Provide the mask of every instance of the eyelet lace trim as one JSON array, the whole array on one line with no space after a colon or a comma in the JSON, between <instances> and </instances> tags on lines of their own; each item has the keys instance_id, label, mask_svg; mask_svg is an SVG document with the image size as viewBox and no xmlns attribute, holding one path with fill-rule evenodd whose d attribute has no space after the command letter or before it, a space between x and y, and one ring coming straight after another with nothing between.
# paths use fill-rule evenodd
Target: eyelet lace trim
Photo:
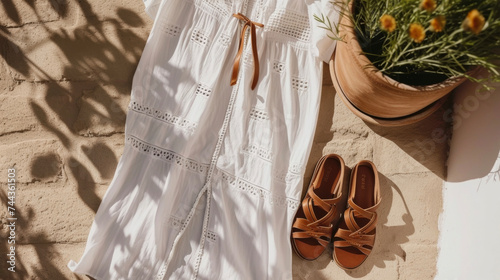
<instances>
[{"instance_id":1,"label":"eyelet lace trim","mask_svg":"<svg viewBox=\"0 0 500 280\"><path fill-rule=\"evenodd\" d=\"M200 95L205 97L209 97L211 95L212 91L212 89L205 85L201 84L199 84L196 89L196 91L195 91L197 95Z\"/></svg>"},{"instance_id":2,"label":"eyelet lace trim","mask_svg":"<svg viewBox=\"0 0 500 280\"><path fill-rule=\"evenodd\" d=\"M211 0L206 0L202 1L197 1L197 2L196 6L202 10L203 11L213 16L218 20L220 21L230 16L230 8L232 4L231 1Z\"/></svg>"},{"instance_id":3,"label":"eyelet lace trim","mask_svg":"<svg viewBox=\"0 0 500 280\"><path fill-rule=\"evenodd\" d=\"M170 24L166 22L162 22L161 26L161 30L166 34L174 37L178 35L180 33L181 29L181 28L175 25Z\"/></svg>"},{"instance_id":4,"label":"eyelet lace trim","mask_svg":"<svg viewBox=\"0 0 500 280\"><path fill-rule=\"evenodd\" d=\"M259 146L253 145L249 145L242 150L248 153L255 155L265 160L270 161L272 160L273 152L268 149Z\"/></svg>"},{"instance_id":5,"label":"eyelet lace trim","mask_svg":"<svg viewBox=\"0 0 500 280\"><path fill-rule=\"evenodd\" d=\"M209 165L200 163L196 161L182 156L172 151L155 146L144 141L136 137L131 135L126 135L126 142L130 144L135 148L142 152L153 156L163 160L171 164L175 164L184 168L188 170L202 174L206 174L208 171Z\"/></svg>"},{"instance_id":6,"label":"eyelet lace trim","mask_svg":"<svg viewBox=\"0 0 500 280\"><path fill-rule=\"evenodd\" d=\"M282 73L284 71L284 67L285 67L283 62L278 61L274 61L273 64L273 70L278 73Z\"/></svg>"},{"instance_id":7,"label":"eyelet lace trim","mask_svg":"<svg viewBox=\"0 0 500 280\"><path fill-rule=\"evenodd\" d=\"M308 81L304 79L296 77L292 77L292 86L295 90L300 91L307 91L308 87Z\"/></svg>"},{"instance_id":8,"label":"eyelet lace trim","mask_svg":"<svg viewBox=\"0 0 500 280\"><path fill-rule=\"evenodd\" d=\"M221 170L218 170L221 172L223 180L224 180L232 187L240 191L245 192L258 199L264 200L270 204L280 207L286 207L295 210L301 204L297 200L285 197L272 194L270 191L262 189L258 186L251 183L243 179L230 174Z\"/></svg>"},{"instance_id":9,"label":"eyelet lace trim","mask_svg":"<svg viewBox=\"0 0 500 280\"><path fill-rule=\"evenodd\" d=\"M291 180L302 176L302 169L300 165L298 164L291 164L287 170L282 170L284 169L279 170L275 170L273 177L278 180L284 182L290 181Z\"/></svg>"},{"instance_id":10,"label":"eyelet lace trim","mask_svg":"<svg viewBox=\"0 0 500 280\"><path fill-rule=\"evenodd\" d=\"M263 110L255 108L252 108L250 112L250 118L257 120L263 121L268 120L269 120L268 114Z\"/></svg>"},{"instance_id":11,"label":"eyelet lace trim","mask_svg":"<svg viewBox=\"0 0 500 280\"><path fill-rule=\"evenodd\" d=\"M128 107L129 109L149 116L167 123L181 128L191 133L196 129L197 125L196 123L190 121L177 116L175 116L169 113L162 112L152 107L147 106L139 103L135 101L131 101Z\"/></svg>"},{"instance_id":12,"label":"eyelet lace trim","mask_svg":"<svg viewBox=\"0 0 500 280\"><path fill-rule=\"evenodd\" d=\"M169 220L169 225L174 228L179 230L184 227L184 221L181 219L177 217L172 215Z\"/></svg>"},{"instance_id":13,"label":"eyelet lace trim","mask_svg":"<svg viewBox=\"0 0 500 280\"><path fill-rule=\"evenodd\" d=\"M243 63L247 65L253 65L253 54L250 52L244 52L243 55Z\"/></svg>"},{"instance_id":14,"label":"eyelet lace trim","mask_svg":"<svg viewBox=\"0 0 500 280\"><path fill-rule=\"evenodd\" d=\"M191 41L192 41L201 45L207 45L209 39L207 35L203 33L204 32L199 29L195 29L192 34L191 37Z\"/></svg>"},{"instance_id":15,"label":"eyelet lace trim","mask_svg":"<svg viewBox=\"0 0 500 280\"><path fill-rule=\"evenodd\" d=\"M231 41L231 37L228 35L224 33L219 36L218 41L220 44L221 45L225 47L229 46L229 45Z\"/></svg>"},{"instance_id":16,"label":"eyelet lace trim","mask_svg":"<svg viewBox=\"0 0 500 280\"><path fill-rule=\"evenodd\" d=\"M309 20L306 15L302 15L292 11L284 9L280 9L275 11L270 17L268 22L265 28L266 31L276 32L285 36L294 38L299 41L305 42L309 42L310 34Z\"/></svg>"},{"instance_id":17,"label":"eyelet lace trim","mask_svg":"<svg viewBox=\"0 0 500 280\"><path fill-rule=\"evenodd\" d=\"M213 231L207 230L207 236L206 236L208 241L215 242L217 241L217 237L216 235Z\"/></svg>"},{"instance_id":18,"label":"eyelet lace trim","mask_svg":"<svg viewBox=\"0 0 500 280\"><path fill-rule=\"evenodd\" d=\"M262 20L263 12L265 7L264 6L264 1L262 0L257 0L253 1L248 1L246 6L245 9L247 11L252 11L251 17L248 17L258 22Z\"/></svg>"}]
</instances>

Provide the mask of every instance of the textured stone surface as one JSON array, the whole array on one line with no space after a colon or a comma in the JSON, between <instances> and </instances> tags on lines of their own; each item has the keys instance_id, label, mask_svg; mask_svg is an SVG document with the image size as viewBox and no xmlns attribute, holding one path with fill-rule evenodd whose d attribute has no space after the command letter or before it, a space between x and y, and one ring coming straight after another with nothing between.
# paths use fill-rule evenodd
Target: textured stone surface
<instances>
[{"instance_id":1,"label":"textured stone surface","mask_svg":"<svg viewBox=\"0 0 500 280\"><path fill-rule=\"evenodd\" d=\"M0 279L88 279L72 273L65 265L71 259L78 260L82 254L92 221L113 176L123 149L124 139L123 132L126 108L130 98L130 88L133 74L151 27L152 22L144 12L142 1L93 1L39 0L29 1L7 0L0 3L0 169L5 176L0 182L0 218L1 222L0 235L4 241L8 235L7 204L8 198L6 180L7 168L14 166L16 170L17 187L14 207L18 218L16 230L16 273L7 272L6 254L10 246L7 242L0 242Z\"/></svg>"},{"instance_id":2,"label":"textured stone surface","mask_svg":"<svg viewBox=\"0 0 500 280\"><path fill-rule=\"evenodd\" d=\"M0 242L0 279L88 279L72 274L66 265L70 259L79 260L83 252L90 227L102 198L113 176L124 146L124 125L132 78L153 22L144 11L142 2L135 0L118 1L6 0L0 4L0 143L0 171L5 174L7 168L15 164L18 183L16 197L18 220L17 273L7 272L4 252L8 249L6 241ZM301 261L294 253L294 279L432 279L435 272L438 231L437 221L441 208L441 193L448 148L449 121L446 114L449 104L419 124L398 128L382 128L367 124L352 114L344 105L333 89L327 65L325 64L321 105L316 133L304 179L306 188L318 159L326 153L340 154L350 168L363 159L373 160L380 172L382 197L376 243L373 253L359 269L345 272L332 261L330 249L314 262ZM0 179L0 212L2 241L8 235L6 179Z\"/></svg>"},{"instance_id":3,"label":"textured stone surface","mask_svg":"<svg viewBox=\"0 0 500 280\"><path fill-rule=\"evenodd\" d=\"M32 1L10 0L5 0L1 2L0 7L3 6L0 10L0 25L7 27L21 27L30 24L37 24L50 22L59 20L64 12L66 5L59 4L67 1L48 1L38 0Z\"/></svg>"},{"instance_id":4,"label":"textured stone surface","mask_svg":"<svg viewBox=\"0 0 500 280\"><path fill-rule=\"evenodd\" d=\"M39 125L38 120L34 112L29 109L32 103L33 102L31 98L24 96L18 92L14 92L9 95L0 95L0 110L2 113L2 118L0 122L0 135L5 135L14 133L19 132L24 132L36 129ZM26 108L23 110L19 110L19 108Z\"/></svg>"},{"instance_id":5,"label":"textured stone surface","mask_svg":"<svg viewBox=\"0 0 500 280\"><path fill-rule=\"evenodd\" d=\"M19 227L17 234L16 243L24 244L39 243L56 243L81 242L85 241L93 219L92 218L100 203L107 186L89 183L82 185L71 182L67 184L43 184L39 183L29 184L19 184L16 193L17 223ZM7 232L4 230L1 231L2 236L7 236Z\"/></svg>"},{"instance_id":6,"label":"textured stone surface","mask_svg":"<svg viewBox=\"0 0 500 280\"><path fill-rule=\"evenodd\" d=\"M79 106L81 107L77 118L73 128L77 134L86 136L91 135L95 136L108 135L118 132L124 132L123 124L124 124L126 117L127 106L129 102L126 92L129 91L129 87L125 86L98 86L92 90L88 90L81 99Z\"/></svg>"},{"instance_id":7,"label":"textured stone surface","mask_svg":"<svg viewBox=\"0 0 500 280\"><path fill-rule=\"evenodd\" d=\"M112 21L106 21L97 25L89 24L72 27L61 26L61 28L55 30L49 29L42 25L28 25L22 28L13 29L6 37L8 42L1 48L12 75L16 80L42 81L51 80L92 81L103 83L113 83L130 81L145 40L149 32L142 28L124 28L120 23Z\"/></svg>"},{"instance_id":8,"label":"textured stone surface","mask_svg":"<svg viewBox=\"0 0 500 280\"><path fill-rule=\"evenodd\" d=\"M5 276L1 279L17 280L54 279L69 279L88 280L89 278L75 275L66 267L67 259L78 259L83 252L82 247L82 243L53 243L47 242L39 243L18 245L16 249L19 255L17 260L16 273L5 274L6 268L2 262L1 268L0 277Z\"/></svg>"},{"instance_id":9,"label":"textured stone surface","mask_svg":"<svg viewBox=\"0 0 500 280\"><path fill-rule=\"evenodd\" d=\"M64 175L62 174L61 145L56 139L40 139L36 140L30 140L8 145L1 145L0 149L3 159L0 163L0 170L6 170L13 167L16 169L16 180L18 183L47 182L56 182L63 179Z\"/></svg>"}]
</instances>

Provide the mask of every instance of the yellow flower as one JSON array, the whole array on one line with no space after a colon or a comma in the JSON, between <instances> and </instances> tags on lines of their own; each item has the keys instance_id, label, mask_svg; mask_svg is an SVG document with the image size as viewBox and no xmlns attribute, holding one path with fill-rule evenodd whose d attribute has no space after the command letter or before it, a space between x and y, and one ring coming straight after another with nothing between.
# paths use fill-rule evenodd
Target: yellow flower
<instances>
[{"instance_id":1,"label":"yellow flower","mask_svg":"<svg viewBox=\"0 0 500 280\"><path fill-rule=\"evenodd\" d=\"M389 32L393 32L395 30L396 26L396 20L390 15L385 14L380 18L381 28Z\"/></svg>"},{"instance_id":2,"label":"yellow flower","mask_svg":"<svg viewBox=\"0 0 500 280\"><path fill-rule=\"evenodd\" d=\"M483 28L485 24L485 18L480 14L478 10L474 9L468 13L468 14L466 18L463 22L461 27L465 30L470 31L477 35Z\"/></svg>"},{"instance_id":3,"label":"yellow flower","mask_svg":"<svg viewBox=\"0 0 500 280\"><path fill-rule=\"evenodd\" d=\"M425 36L425 31L421 24L416 23L412 23L410 26L409 30L409 34L413 41L417 43L421 43L424 40Z\"/></svg>"},{"instance_id":4,"label":"yellow flower","mask_svg":"<svg viewBox=\"0 0 500 280\"><path fill-rule=\"evenodd\" d=\"M435 31L436 32L442 32L446 23L446 19L444 16L440 15L431 20L430 22L431 30Z\"/></svg>"},{"instance_id":5,"label":"yellow flower","mask_svg":"<svg viewBox=\"0 0 500 280\"><path fill-rule=\"evenodd\" d=\"M431 12L435 10L436 6L436 2L433 0L422 0L420 6L420 8L426 10L427 12Z\"/></svg>"}]
</instances>

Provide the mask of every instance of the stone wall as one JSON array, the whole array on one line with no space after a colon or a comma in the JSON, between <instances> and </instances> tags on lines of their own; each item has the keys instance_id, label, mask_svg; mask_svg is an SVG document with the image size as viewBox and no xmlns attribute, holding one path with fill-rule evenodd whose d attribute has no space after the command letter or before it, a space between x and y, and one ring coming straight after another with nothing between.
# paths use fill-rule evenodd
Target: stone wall
<instances>
[{"instance_id":1,"label":"stone wall","mask_svg":"<svg viewBox=\"0 0 500 280\"><path fill-rule=\"evenodd\" d=\"M5 253L10 246L4 238L0 245L0 279L79 279L65 266L69 259L79 260L95 213L112 178L124 144L124 126L133 75L153 22L145 13L142 1L50 0L7 0L0 3L0 168L2 176L0 193L2 204L0 211L2 222L1 236L6 237L9 233L6 225L7 169L14 166L16 170L17 187L15 203L17 221L16 232L16 273L8 272Z\"/></svg>"}]
</instances>

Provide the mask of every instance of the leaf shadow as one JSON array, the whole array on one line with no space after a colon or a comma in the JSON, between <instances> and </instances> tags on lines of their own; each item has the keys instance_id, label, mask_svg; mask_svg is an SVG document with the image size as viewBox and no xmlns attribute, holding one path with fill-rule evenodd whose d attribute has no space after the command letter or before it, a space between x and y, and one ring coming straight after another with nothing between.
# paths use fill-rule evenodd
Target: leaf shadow
<instances>
[{"instance_id":1,"label":"leaf shadow","mask_svg":"<svg viewBox=\"0 0 500 280\"><path fill-rule=\"evenodd\" d=\"M91 171L97 170L102 180L110 180L118 163L112 148L101 142L95 143L87 132L93 128L91 120L99 120L101 124L110 124L117 133L122 132L126 114L123 104L129 97L132 77L146 41L133 30L146 24L136 11L117 6L115 14L105 18L99 18L88 0L70 2L66 0L24 0L23 13L21 13L21 4L11 0L3 0L0 4L10 21L18 25L23 23L25 12L34 13L39 22L27 29L21 26L0 25L0 54L9 73L13 87L21 83L39 83L38 88L44 88L43 94L29 93L29 106L19 110L25 110L37 119L37 125L31 131L48 131L64 146L61 150L49 152L34 159L31 165L31 177L43 180L57 175L65 169L54 168L54 162L61 162L67 166L77 185L77 192L82 202L96 212L102 200L96 191L96 179ZM28 260L22 253L16 257L17 265L24 268L14 274L4 275L7 263L2 261L0 278L13 280L33 278L48 279L68 279L68 272L60 267L61 250L45 231L34 234L29 232L31 213L38 210L32 207L18 210L20 215L19 224L26 229L26 239L28 243L22 245L33 247L38 260ZM88 22L75 28L63 27L55 29L43 20L47 13L57 13L62 23L69 14L70 9L79 9ZM39 57L32 57L31 53L47 44L55 45L50 53L43 54L49 59L62 61L61 77L53 78L54 73L46 69L60 69L48 67ZM31 27L37 27L51 35L38 42L33 39L33 34L28 34ZM79 158L73 153L79 145L87 158ZM0 193L2 204L8 200L3 189ZM0 246L1 252L7 252L7 243L3 241ZM28 275L26 265L31 266L31 271L36 275ZM40 4L48 8L41 15ZM81 279L78 275L72 274L73 278ZM107 135L107 131L95 133ZM90 162L92 166L85 166L85 162ZM35 244L30 244L30 240L36 240ZM68 63L63 65L66 59Z\"/></svg>"}]
</instances>

